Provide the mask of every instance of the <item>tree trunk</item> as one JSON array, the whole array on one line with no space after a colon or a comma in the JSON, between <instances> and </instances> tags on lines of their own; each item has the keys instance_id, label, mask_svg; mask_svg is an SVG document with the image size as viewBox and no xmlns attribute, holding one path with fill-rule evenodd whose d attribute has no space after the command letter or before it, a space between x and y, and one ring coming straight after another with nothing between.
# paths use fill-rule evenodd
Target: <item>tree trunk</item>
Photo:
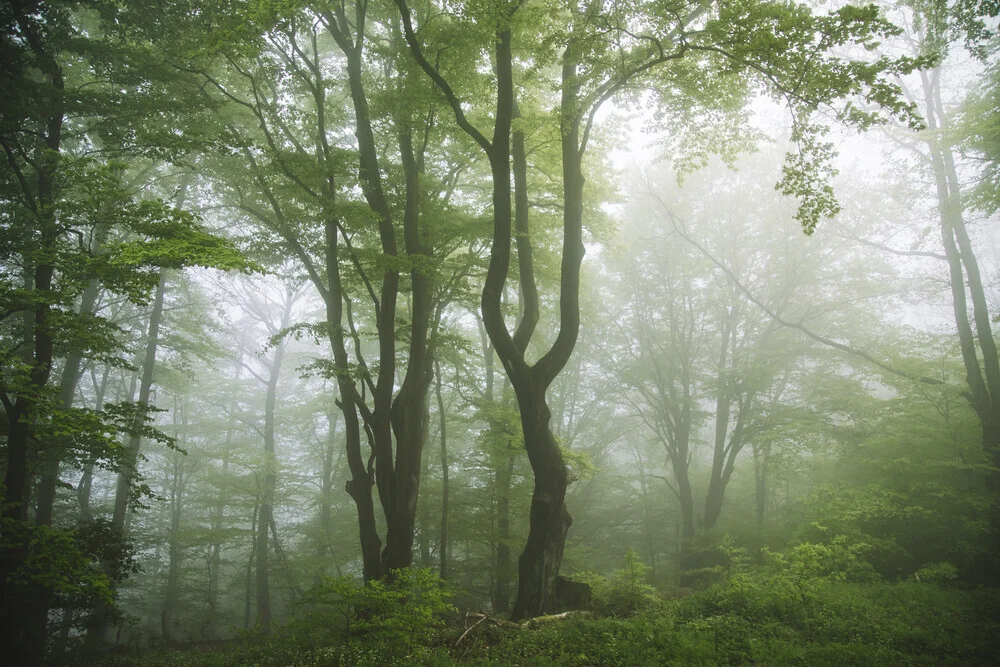
<instances>
[{"instance_id":1,"label":"tree trunk","mask_svg":"<svg viewBox=\"0 0 1000 667\"><path fill-rule=\"evenodd\" d=\"M435 389L439 419L439 427L441 444L440 457L442 469L442 501L440 523L439 552L439 575L442 580L447 580L448 551L449 474L449 463L447 445L447 417L442 392L441 370L439 360L435 357L434 366L436 382Z\"/></svg>"},{"instance_id":2,"label":"tree trunk","mask_svg":"<svg viewBox=\"0 0 1000 667\"><path fill-rule=\"evenodd\" d=\"M79 508L79 524L89 524L93 519L90 503L91 499L93 474L95 464L92 459L86 463L79 483L76 490L77 501ZM100 382L96 385L95 410L102 409L111 369L111 365L105 365Z\"/></svg>"},{"instance_id":3,"label":"tree trunk","mask_svg":"<svg viewBox=\"0 0 1000 667\"><path fill-rule=\"evenodd\" d=\"M561 104L564 201L563 251L560 278L560 323L556 341L533 367L525 362L525 352L536 322L528 314L538 308L529 253L519 252L521 291L526 314L513 336L508 332L501 302L510 267L512 234L511 146L512 119L515 112L510 17L519 5L511 6L495 25L494 58L497 91L492 142L468 122L460 100L438 71L427 61L412 27L410 12L405 0L396 0L406 39L417 62L444 93L459 125L488 155L492 178L493 234L489 264L481 298L483 320L487 333L511 380L520 407L526 447L535 477L529 536L519 564L520 578L514 618L540 614L550 599L570 519L564 504L567 474L558 446L550 430L550 413L544 393L568 361L579 333L579 271L584 252L582 238L583 184L581 165L585 142L581 142L579 127L584 114L580 107L576 51L572 44L564 51ZM530 244L527 234L518 227L518 243Z\"/></svg>"},{"instance_id":4,"label":"tree trunk","mask_svg":"<svg viewBox=\"0 0 1000 667\"><path fill-rule=\"evenodd\" d=\"M937 193L943 245L948 262L955 317L968 386L970 402L981 423L983 448L990 464L1000 470L1000 364L980 271L965 224L961 206L961 189L950 148L936 139L936 132L945 129L945 119L940 94L940 69L921 73L925 110L929 128L935 132L927 141ZM994 495L1000 494L1000 472L987 473L987 483ZM969 320L967 295L971 297L975 334ZM994 509L993 528L1000 526L1000 517ZM982 357L982 367L977 352L977 344Z\"/></svg>"},{"instance_id":5,"label":"tree trunk","mask_svg":"<svg viewBox=\"0 0 1000 667\"><path fill-rule=\"evenodd\" d=\"M134 425L135 430L130 435L124 454L121 470L118 474L111 527L117 534L124 536L129 497L137 467L141 438L138 429L144 424L148 413L164 298L167 280L165 271L161 270L148 325L145 352L143 363L142 378L140 383L136 418ZM104 641L107 631L107 616L108 610L105 605L98 602L88 624L87 643L90 648L95 648ZM105 572L110 571L110 563L101 563Z\"/></svg>"},{"instance_id":6,"label":"tree trunk","mask_svg":"<svg viewBox=\"0 0 1000 667\"><path fill-rule=\"evenodd\" d=\"M766 453L761 455L759 459L755 450L754 462L755 496L756 524L758 531L762 530L764 526L767 496L767 468Z\"/></svg>"},{"instance_id":7,"label":"tree trunk","mask_svg":"<svg viewBox=\"0 0 1000 667\"><path fill-rule=\"evenodd\" d=\"M260 497L258 494L252 514L251 527L251 546L245 575L244 620L243 626L245 630L249 629L251 620L251 611L253 606L254 590L254 578L253 578L255 562L257 551L257 541L259 521Z\"/></svg>"},{"instance_id":8,"label":"tree trunk","mask_svg":"<svg viewBox=\"0 0 1000 667\"><path fill-rule=\"evenodd\" d=\"M535 478L531 504L528 539L519 561L518 593L512 614L513 621L536 616L552 611L555 603L555 580L559 572L567 533L572 521L564 502L568 479L566 467L559 447L549 428L550 412L543 399L536 399L532 392L523 390L518 393L525 439L525 445Z\"/></svg>"},{"instance_id":9,"label":"tree trunk","mask_svg":"<svg viewBox=\"0 0 1000 667\"><path fill-rule=\"evenodd\" d=\"M363 563L363 577L366 582L382 577L381 543L376 524L372 487L374 482L373 473L366 464L361 454L361 427L358 411L363 405L355 387L354 381L346 372L350 365L344 332L343 301L345 297L342 286L339 259L339 234L335 220L328 218L325 225L326 266L329 285L325 297L328 335L337 368L344 370L336 376L340 398L338 404L341 408L345 421L345 447L351 478L346 484L346 490L354 502L358 517L360 543ZM329 187L333 192L331 180Z\"/></svg>"},{"instance_id":10,"label":"tree trunk","mask_svg":"<svg viewBox=\"0 0 1000 667\"><path fill-rule=\"evenodd\" d=\"M493 608L496 613L508 613L510 609L510 596L513 570L510 525L510 496L514 465L514 454L507 443L508 434L502 432L498 424L495 431L503 439L495 477L497 535L496 544L496 565L494 581Z\"/></svg>"},{"instance_id":11,"label":"tree trunk","mask_svg":"<svg viewBox=\"0 0 1000 667\"><path fill-rule=\"evenodd\" d=\"M275 450L275 424L277 389L286 348L283 341L275 349L274 355L269 364L269 373L266 391L264 421L264 469L256 547L257 628L263 636L269 636L271 631L271 616L269 572L270 568L268 534L269 527L273 521L273 508L277 477L277 468ZM276 335L289 327L295 296L289 291L286 295L279 328L272 334Z\"/></svg>"},{"instance_id":12,"label":"tree trunk","mask_svg":"<svg viewBox=\"0 0 1000 667\"><path fill-rule=\"evenodd\" d=\"M183 455L178 452L174 452L174 472L170 495L171 515L170 531L168 538L168 573L161 616L161 629L163 640L168 644L173 642L172 628L174 623L173 617L179 594L179 587L181 556L179 543L180 523L182 514L184 493L187 480L185 474Z\"/></svg>"},{"instance_id":13,"label":"tree trunk","mask_svg":"<svg viewBox=\"0 0 1000 667\"><path fill-rule=\"evenodd\" d=\"M53 508L57 488L60 463L65 453L64 447L57 443L52 443L53 447L46 454L46 462L39 487L36 511L36 525L51 525ZM80 354L72 354L65 361L60 378L59 405L64 410L71 410L80 375L83 358ZM97 301L100 293L100 285L98 279L90 279L81 297L79 312L81 316L91 316L95 313ZM100 253L108 234L108 226L100 225L95 232L91 251L95 255ZM101 410L104 405L98 405L96 409Z\"/></svg>"},{"instance_id":14,"label":"tree trunk","mask_svg":"<svg viewBox=\"0 0 1000 667\"><path fill-rule=\"evenodd\" d=\"M335 471L334 458L337 442L336 433L337 413L331 410L327 412L328 432L327 440L323 454L323 465L321 481L320 500L319 533L316 543L316 554L319 567L315 580L315 584L319 584L326 568L323 564L324 560L331 556L333 523L332 507L333 503L333 486Z\"/></svg>"},{"instance_id":15,"label":"tree trunk","mask_svg":"<svg viewBox=\"0 0 1000 667\"><path fill-rule=\"evenodd\" d=\"M211 523L213 536L208 567L208 588L207 592L208 612L205 628L205 636L209 639L218 639L218 605L221 577L221 534L226 504L226 492L220 487L212 516ZM222 477L226 479L229 469L228 449L232 442L233 428L231 423L227 428L226 445L226 451L223 455L222 468Z\"/></svg>"}]
</instances>

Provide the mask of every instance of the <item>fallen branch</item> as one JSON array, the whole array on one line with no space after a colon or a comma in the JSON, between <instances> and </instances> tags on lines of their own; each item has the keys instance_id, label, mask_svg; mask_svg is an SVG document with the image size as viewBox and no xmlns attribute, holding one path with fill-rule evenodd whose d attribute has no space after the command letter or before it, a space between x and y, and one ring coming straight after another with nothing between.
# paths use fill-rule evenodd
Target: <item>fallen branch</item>
<instances>
[{"instance_id":1,"label":"fallen branch","mask_svg":"<svg viewBox=\"0 0 1000 667\"><path fill-rule=\"evenodd\" d=\"M577 610L563 612L558 614L545 615L532 618L521 624L521 627L528 628L535 628L552 622L564 620L574 617L581 618L585 618L590 616L590 612Z\"/></svg>"},{"instance_id":2,"label":"fallen branch","mask_svg":"<svg viewBox=\"0 0 1000 667\"><path fill-rule=\"evenodd\" d=\"M464 640L478 627L484 623L491 623L499 628L508 627L516 628L520 629L522 626L506 620L492 617L484 613L474 613L468 612L465 619L479 619L473 624L467 628L455 643L456 650ZM463 662L468 652L472 648L471 645L462 653L458 660L459 664Z\"/></svg>"}]
</instances>

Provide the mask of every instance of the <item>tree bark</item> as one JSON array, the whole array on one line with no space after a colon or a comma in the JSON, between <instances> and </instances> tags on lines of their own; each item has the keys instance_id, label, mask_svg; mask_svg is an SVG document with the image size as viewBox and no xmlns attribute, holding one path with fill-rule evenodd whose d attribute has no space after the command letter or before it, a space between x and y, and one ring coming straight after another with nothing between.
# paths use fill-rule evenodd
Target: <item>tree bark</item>
<instances>
[{"instance_id":1,"label":"tree bark","mask_svg":"<svg viewBox=\"0 0 1000 667\"><path fill-rule=\"evenodd\" d=\"M37 525L51 525L53 508L57 488L60 463L65 454L64 447L57 443L52 443L51 451L46 452L46 460L42 477L39 486L35 520ZM83 358L80 354L72 354L66 360L60 376L59 405L64 410L71 410L80 375ZM99 281L91 278L81 297L79 312L81 316L90 316L94 314L100 290ZM92 250L93 254L98 254L107 236L107 226L101 225L95 233ZM104 406L97 406L98 411Z\"/></svg>"},{"instance_id":2,"label":"tree bark","mask_svg":"<svg viewBox=\"0 0 1000 667\"><path fill-rule=\"evenodd\" d=\"M148 413L164 298L167 280L165 271L161 269L148 325L142 375L140 384L136 417L124 454L121 470L117 478L114 508L111 524L111 529L124 538L129 498L136 473L141 440L138 429L145 423ZM92 650L104 641L107 631L107 607L98 602L88 624L87 643ZM110 563L101 563L105 573L110 570Z\"/></svg>"},{"instance_id":3,"label":"tree bark","mask_svg":"<svg viewBox=\"0 0 1000 667\"><path fill-rule=\"evenodd\" d=\"M439 576L442 580L446 580L448 575L448 524L449 502L449 462L447 446L447 416L443 398L441 372L439 361L436 357L434 361L435 381L435 392L438 410L440 439L441 443L440 458L442 469L442 501L440 523L439 548Z\"/></svg>"},{"instance_id":4,"label":"tree bark","mask_svg":"<svg viewBox=\"0 0 1000 667\"><path fill-rule=\"evenodd\" d=\"M163 639L168 644L173 642L172 628L174 623L173 617L179 595L179 588L181 555L179 537L185 489L187 478L185 474L185 461L179 452L173 452L173 478L170 491L170 529L168 537L168 572L161 618L161 631ZM179 408L175 401L174 415L178 414ZM179 439L183 444L184 434ZM183 424L186 428L186 420L182 419Z\"/></svg>"},{"instance_id":5,"label":"tree bark","mask_svg":"<svg viewBox=\"0 0 1000 667\"><path fill-rule=\"evenodd\" d=\"M275 423L277 396L277 389L286 348L283 340L276 348L273 356L268 365L269 374L266 388L264 422L264 458L263 479L256 545L257 630L264 636L269 636L271 631L270 570L268 531L273 521L274 498L277 480L277 469L275 449ZM295 297L290 289L286 294L279 327L271 331L272 335L277 335L289 327Z\"/></svg>"},{"instance_id":6,"label":"tree bark","mask_svg":"<svg viewBox=\"0 0 1000 667\"><path fill-rule=\"evenodd\" d=\"M979 266L967 231L961 205L961 190L951 149L936 138L938 131L945 129L945 119L940 94L940 71L921 72L925 111L929 129L934 133L927 141L938 201L942 240L948 262L954 312L971 404L981 423L983 450L993 468L1000 468L1000 363ZM1000 473L992 472L986 475L987 485L995 495L1000 493ZM971 302L975 332L970 322L968 298ZM1000 518L994 509L993 524L1000 527Z\"/></svg>"}]
</instances>

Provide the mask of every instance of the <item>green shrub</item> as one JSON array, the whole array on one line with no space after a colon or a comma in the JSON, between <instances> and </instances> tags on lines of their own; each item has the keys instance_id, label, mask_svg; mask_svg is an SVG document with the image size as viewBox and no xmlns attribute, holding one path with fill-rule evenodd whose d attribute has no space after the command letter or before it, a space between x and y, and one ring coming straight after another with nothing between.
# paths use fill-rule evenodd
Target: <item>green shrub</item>
<instances>
[{"instance_id":1,"label":"green shrub","mask_svg":"<svg viewBox=\"0 0 1000 667\"><path fill-rule=\"evenodd\" d=\"M649 569L631 547L626 554L626 567L615 571L607 578L594 573L584 573L577 575L577 579L590 585L592 591L591 604L593 611L602 616L626 617L653 610L663 605L663 599L655 588L646 582Z\"/></svg>"},{"instance_id":2,"label":"green shrub","mask_svg":"<svg viewBox=\"0 0 1000 667\"><path fill-rule=\"evenodd\" d=\"M329 578L309 592L301 602L296 617L282 629L282 636L299 646L313 649L339 645L344 654L340 660L350 664L366 664L368 657L382 656L374 664L384 663L387 658L400 659L418 652L423 647L437 640L448 616L456 611L449 601L451 594L441 579L429 569L396 569L388 581L378 580L361 585L347 578Z\"/></svg>"}]
</instances>

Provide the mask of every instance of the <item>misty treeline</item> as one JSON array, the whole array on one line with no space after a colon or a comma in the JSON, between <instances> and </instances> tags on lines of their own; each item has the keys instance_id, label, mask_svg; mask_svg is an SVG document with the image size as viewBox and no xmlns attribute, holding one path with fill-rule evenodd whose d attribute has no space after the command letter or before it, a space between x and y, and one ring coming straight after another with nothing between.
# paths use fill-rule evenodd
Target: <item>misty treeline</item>
<instances>
[{"instance_id":1,"label":"misty treeline","mask_svg":"<svg viewBox=\"0 0 1000 667\"><path fill-rule=\"evenodd\" d=\"M998 105L994 3L972 0L867 5L777 2L486 0L480 2L7 0L1 5L0 380L3 492L0 622L5 648L23 665L91 659L117 648L275 637L318 651L309 664L382 663L434 650L458 609L479 613L450 640L451 659L518 663L549 651L555 664L615 664L612 642L580 619L535 626L513 624L581 605L603 619L645 613L649 629L608 625L602 632L639 632L629 664L733 662L889 664L905 653L974 662L986 653L960 653L996 607L997 584L1000 476ZM806 642L863 646L858 653L779 653ZM689 639L658 644L661 629ZM300 664L289 653L266 664Z\"/></svg>"}]
</instances>

